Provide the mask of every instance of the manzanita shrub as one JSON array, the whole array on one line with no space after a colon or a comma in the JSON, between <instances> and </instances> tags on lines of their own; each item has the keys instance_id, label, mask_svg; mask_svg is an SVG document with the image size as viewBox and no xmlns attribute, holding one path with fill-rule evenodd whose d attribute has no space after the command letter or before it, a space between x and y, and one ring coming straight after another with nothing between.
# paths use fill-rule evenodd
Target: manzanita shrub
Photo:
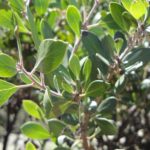
<instances>
[{"instance_id":1,"label":"manzanita shrub","mask_svg":"<svg viewBox=\"0 0 150 150\"><path fill-rule=\"evenodd\" d=\"M21 133L27 137L28 141L25 147L26 150L35 150L34 140L39 141L39 147L43 150L45 143L50 142L49 150L66 150L70 149L77 150L96 150L98 146L96 140L103 135L113 135L117 134L116 120L112 120L112 116L117 113L116 108L120 106L122 102L120 93L123 91L130 76L149 62L150 58L150 49L148 44L149 36L150 13L148 0L114 0L107 2L99 0L35 0L31 1L17 0L8 0L6 5L0 9L0 27L11 34L13 33L17 43L18 57L14 57L1 51L0 56L0 106L7 105L11 96L21 89L29 88L36 89L37 99L22 99L22 105L23 109L30 117L30 121L25 122L20 128ZM27 41L34 51L31 56L33 61L30 67L26 66L27 61L24 57L25 49L23 46ZM18 82L12 82L12 77L17 79ZM50 147L52 143L54 148Z\"/></svg>"}]
</instances>

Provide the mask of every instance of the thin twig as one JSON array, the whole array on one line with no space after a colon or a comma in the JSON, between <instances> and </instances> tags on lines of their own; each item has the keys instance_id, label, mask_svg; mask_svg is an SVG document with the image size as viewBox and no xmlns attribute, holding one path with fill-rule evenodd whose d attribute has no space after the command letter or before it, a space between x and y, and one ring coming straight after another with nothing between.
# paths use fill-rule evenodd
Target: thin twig
<instances>
[{"instance_id":1,"label":"thin twig","mask_svg":"<svg viewBox=\"0 0 150 150\"><path fill-rule=\"evenodd\" d=\"M42 82L42 84L35 80L33 76L32 74L31 76L31 73L27 71L24 67L25 66L21 66L19 63L17 67L19 68L20 72L21 71L33 82L30 84L26 85L22 85L21 84L21 88L26 88L26 86L28 87L31 86L31 85L32 83L32 86L34 85L38 87L42 90L45 90L45 86L44 87ZM54 96L58 97L62 97L62 94L60 93L58 93L52 90L50 90L51 95ZM43 84L45 85L45 83ZM19 85L18 87L20 87Z\"/></svg>"},{"instance_id":2,"label":"thin twig","mask_svg":"<svg viewBox=\"0 0 150 150\"><path fill-rule=\"evenodd\" d=\"M77 38L74 45L70 58L73 56L73 55L77 50L79 46L81 41L81 37L79 38Z\"/></svg>"},{"instance_id":3,"label":"thin twig","mask_svg":"<svg viewBox=\"0 0 150 150\"><path fill-rule=\"evenodd\" d=\"M17 88L26 88L31 87L35 84L33 83L29 84L21 85L17 85Z\"/></svg>"},{"instance_id":4,"label":"thin twig","mask_svg":"<svg viewBox=\"0 0 150 150\"><path fill-rule=\"evenodd\" d=\"M144 34L144 31L143 31L141 23L139 21L137 31L131 36L128 37L128 42L127 47L124 51L119 57L120 61L121 60L127 55L125 54L129 54L127 53L136 46L140 45L142 43Z\"/></svg>"},{"instance_id":5,"label":"thin twig","mask_svg":"<svg viewBox=\"0 0 150 150\"><path fill-rule=\"evenodd\" d=\"M83 26L87 26L90 19L98 6L99 2L99 0L95 0L94 3L94 4L91 10L88 15L83 24Z\"/></svg>"},{"instance_id":6,"label":"thin twig","mask_svg":"<svg viewBox=\"0 0 150 150\"><path fill-rule=\"evenodd\" d=\"M44 74L41 72L40 72L41 84L44 88L45 87Z\"/></svg>"}]
</instances>

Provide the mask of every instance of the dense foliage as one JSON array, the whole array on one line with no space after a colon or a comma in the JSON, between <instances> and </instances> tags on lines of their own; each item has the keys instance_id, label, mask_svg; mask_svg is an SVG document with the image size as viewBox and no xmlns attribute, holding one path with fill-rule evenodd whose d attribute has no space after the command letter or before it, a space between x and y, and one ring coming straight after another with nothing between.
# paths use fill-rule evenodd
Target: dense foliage
<instances>
[{"instance_id":1,"label":"dense foliage","mask_svg":"<svg viewBox=\"0 0 150 150\"><path fill-rule=\"evenodd\" d=\"M150 123L149 115L150 98L149 94L150 86L150 74L148 70L148 65L150 58L149 35L150 13L148 0L113 0L109 1L105 0L10 0L5 1L0 0L0 79L0 95L1 117L0 124L6 131L2 133L3 141L3 150L7 148L8 137L12 131L17 134L23 134L26 138L23 147L27 150L44 149L55 150L88 150L124 148L135 149L138 147L145 150L150 139L144 138L146 144L142 144L142 139L137 139L138 143L130 142L134 139L129 136L138 131L139 137L143 137L144 132L150 133L149 125ZM139 126L135 125L138 122ZM141 118L137 119L140 115Z\"/></svg>"}]
</instances>

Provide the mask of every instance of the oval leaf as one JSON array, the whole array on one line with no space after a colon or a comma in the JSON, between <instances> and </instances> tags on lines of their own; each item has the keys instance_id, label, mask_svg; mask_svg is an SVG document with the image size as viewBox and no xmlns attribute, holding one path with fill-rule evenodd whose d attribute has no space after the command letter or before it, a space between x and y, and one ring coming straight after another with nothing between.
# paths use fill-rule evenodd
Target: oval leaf
<instances>
[{"instance_id":1,"label":"oval leaf","mask_svg":"<svg viewBox=\"0 0 150 150\"><path fill-rule=\"evenodd\" d=\"M73 55L70 60L69 63L69 67L72 72L77 79L79 79L80 71L81 67L80 69L80 65L79 58L75 55Z\"/></svg>"},{"instance_id":2,"label":"oval leaf","mask_svg":"<svg viewBox=\"0 0 150 150\"><path fill-rule=\"evenodd\" d=\"M15 60L11 57L5 54L1 53L0 54L0 77L11 77L15 75L17 73L16 68L16 64Z\"/></svg>"},{"instance_id":3,"label":"oval leaf","mask_svg":"<svg viewBox=\"0 0 150 150\"><path fill-rule=\"evenodd\" d=\"M107 100L102 101L100 105L98 106L97 111L102 114L111 114L114 110L116 107L116 98L114 97L110 97L106 99Z\"/></svg>"},{"instance_id":4,"label":"oval leaf","mask_svg":"<svg viewBox=\"0 0 150 150\"><path fill-rule=\"evenodd\" d=\"M76 35L79 37L80 35L81 22L82 22L81 16L79 11L75 6L71 5L67 8L67 21L69 25Z\"/></svg>"},{"instance_id":5,"label":"oval leaf","mask_svg":"<svg viewBox=\"0 0 150 150\"><path fill-rule=\"evenodd\" d=\"M40 107L34 102L30 100L23 100L23 107L26 112L30 115L38 119L41 119L41 114L43 114L43 113Z\"/></svg>"},{"instance_id":6,"label":"oval leaf","mask_svg":"<svg viewBox=\"0 0 150 150\"><path fill-rule=\"evenodd\" d=\"M114 2L110 3L110 12L114 20L119 26L119 27L125 31L128 31L129 30L129 26L126 21L125 23L125 20L124 20L122 15L125 11L125 9L120 5L117 3Z\"/></svg>"},{"instance_id":7,"label":"oval leaf","mask_svg":"<svg viewBox=\"0 0 150 150\"><path fill-rule=\"evenodd\" d=\"M34 69L40 68L40 70L44 73L49 73L58 68L58 67L61 63L65 55L68 44L67 43L60 40L47 39L43 41L42 41L38 50L37 55L36 63Z\"/></svg>"},{"instance_id":8,"label":"oval leaf","mask_svg":"<svg viewBox=\"0 0 150 150\"><path fill-rule=\"evenodd\" d=\"M0 81L0 106L4 104L17 90L19 88L17 86L8 82L1 80Z\"/></svg>"},{"instance_id":9,"label":"oval leaf","mask_svg":"<svg viewBox=\"0 0 150 150\"><path fill-rule=\"evenodd\" d=\"M32 139L48 139L50 136L48 130L46 129L41 125L37 123L33 122L28 122L24 124L21 128L21 132L28 137Z\"/></svg>"},{"instance_id":10,"label":"oval leaf","mask_svg":"<svg viewBox=\"0 0 150 150\"><path fill-rule=\"evenodd\" d=\"M83 75L85 76L85 80L86 82L89 78L91 73L92 67L92 63L90 59L87 59L84 64L83 69Z\"/></svg>"},{"instance_id":11,"label":"oval leaf","mask_svg":"<svg viewBox=\"0 0 150 150\"><path fill-rule=\"evenodd\" d=\"M98 118L97 120L97 124L98 124L101 130L101 132L99 133L106 135L113 135L117 133L117 127L112 120L111 120L104 118Z\"/></svg>"},{"instance_id":12,"label":"oval leaf","mask_svg":"<svg viewBox=\"0 0 150 150\"><path fill-rule=\"evenodd\" d=\"M92 97L100 96L104 95L105 92L108 87L109 84L101 80L96 80L92 82L91 82L88 87L85 93L87 97L88 96L94 96Z\"/></svg>"}]
</instances>

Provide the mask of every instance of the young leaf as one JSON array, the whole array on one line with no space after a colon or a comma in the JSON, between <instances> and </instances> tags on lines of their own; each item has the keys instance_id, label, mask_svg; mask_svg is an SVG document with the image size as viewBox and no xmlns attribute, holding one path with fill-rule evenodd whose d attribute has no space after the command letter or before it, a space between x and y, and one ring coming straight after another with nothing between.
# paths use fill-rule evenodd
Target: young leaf
<instances>
[{"instance_id":1,"label":"young leaf","mask_svg":"<svg viewBox=\"0 0 150 150\"><path fill-rule=\"evenodd\" d=\"M2 106L13 94L17 91L18 87L15 85L5 81L1 80L0 81L0 106Z\"/></svg>"},{"instance_id":2,"label":"young leaf","mask_svg":"<svg viewBox=\"0 0 150 150\"><path fill-rule=\"evenodd\" d=\"M21 132L29 138L34 139L40 139L38 140L42 139L40 140L47 139L51 136L50 135L47 129L44 128L41 124L29 121L30 122L28 122L21 126Z\"/></svg>"},{"instance_id":3,"label":"young leaf","mask_svg":"<svg viewBox=\"0 0 150 150\"><path fill-rule=\"evenodd\" d=\"M49 117L49 115L53 106L51 99L50 93L50 89L47 87L44 94L43 103L44 108L46 117Z\"/></svg>"},{"instance_id":4,"label":"young leaf","mask_svg":"<svg viewBox=\"0 0 150 150\"><path fill-rule=\"evenodd\" d=\"M27 5L27 14L30 27L32 34L33 40L35 44L35 48L38 49L40 44L40 41L38 37L38 33L34 20L34 18L31 11L29 7Z\"/></svg>"},{"instance_id":5,"label":"young leaf","mask_svg":"<svg viewBox=\"0 0 150 150\"><path fill-rule=\"evenodd\" d=\"M15 60L11 57L5 54L1 53L0 54L0 77L8 77L8 78L13 76L17 73L16 68L16 64Z\"/></svg>"},{"instance_id":6,"label":"young leaf","mask_svg":"<svg viewBox=\"0 0 150 150\"><path fill-rule=\"evenodd\" d=\"M138 20L139 19L145 14L146 14L148 5L148 2L145 0L135 0L137 1L130 0L126 1L128 0L122 0L122 3L125 8L131 13L134 18Z\"/></svg>"},{"instance_id":7,"label":"young leaf","mask_svg":"<svg viewBox=\"0 0 150 150\"><path fill-rule=\"evenodd\" d=\"M107 100L102 101L100 105L98 106L97 111L102 114L111 114L114 110L116 106L116 98L114 97L110 97L106 99Z\"/></svg>"},{"instance_id":8,"label":"young leaf","mask_svg":"<svg viewBox=\"0 0 150 150\"><path fill-rule=\"evenodd\" d=\"M68 44L67 43L60 40L47 39L43 41L42 41L38 50L37 54L36 63L34 69L40 68L40 70L44 73L49 73L53 71L58 68L58 67L61 63L65 55Z\"/></svg>"},{"instance_id":9,"label":"young leaf","mask_svg":"<svg viewBox=\"0 0 150 150\"><path fill-rule=\"evenodd\" d=\"M91 82L87 88L85 92L86 96L91 96L95 97L104 95L106 91L106 89L107 89L109 84L101 80L96 80L92 82Z\"/></svg>"},{"instance_id":10,"label":"young leaf","mask_svg":"<svg viewBox=\"0 0 150 150\"><path fill-rule=\"evenodd\" d=\"M75 55L73 55L70 60L69 63L69 67L72 72L76 78L77 79L79 79L80 71L81 67L80 69L80 65L79 58Z\"/></svg>"},{"instance_id":11,"label":"young leaf","mask_svg":"<svg viewBox=\"0 0 150 150\"><path fill-rule=\"evenodd\" d=\"M43 114L44 117L44 115L41 109L36 103L31 100L23 100L23 107L26 112L30 115L38 119L41 119L41 115L39 114Z\"/></svg>"},{"instance_id":12,"label":"young leaf","mask_svg":"<svg viewBox=\"0 0 150 150\"><path fill-rule=\"evenodd\" d=\"M1 9L0 12L0 27L6 28L9 29L13 29L14 28L13 21L13 16L11 11L9 10L6 11L5 9Z\"/></svg>"},{"instance_id":13,"label":"young leaf","mask_svg":"<svg viewBox=\"0 0 150 150\"><path fill-rule=\"evenodd\" d=\"M26 145L26 149L24 150L36 150L36 147L30 142L29 141Z\"/></svg>"},{"instance_id":14,"label":"young leaf","mask_svg":"<svg viewBox=\"0 0 150 150\"><path fill-rule=\"evenodd\" d=\"M117 127L112 120L111 120L104 118L97 118L97 123L99 126L101 130L101 134L108 135L113 135L117 133Z\"/></svg>"},{"instance_id":15,"label":"young leaf","mask_svg":"<svg viewBox=\"0 0 150 150\"><path fill-rule=\"evenodd\" d=\"M81 25L82 19L79 11L75 6L71 5L67 8L67 21L69 25L74 32L79 38L80 35Z\"/></svg>"}]
</instances>

